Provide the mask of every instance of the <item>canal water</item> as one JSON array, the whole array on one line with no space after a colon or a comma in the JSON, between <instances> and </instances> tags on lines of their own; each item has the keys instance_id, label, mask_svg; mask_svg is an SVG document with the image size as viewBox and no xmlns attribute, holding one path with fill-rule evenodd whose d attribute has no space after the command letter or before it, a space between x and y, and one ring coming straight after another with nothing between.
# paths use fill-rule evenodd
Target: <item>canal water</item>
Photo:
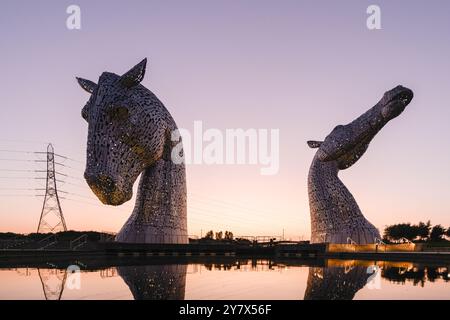
<instances>
[{"instance_id":1,"label":"canal water","mask_svg":"<svg viewBox=\"0 0 450 320\"><path fill-rule=\"evenodd\" d=\"M16 267L0 268L0 299L136 299L311 299L450 299L450 263L425 264L408 262L382 262L349 260L295 261L281 261L246 259L237 259L230 261L218 261L176 263L156 261L129 261L125 264L117 263L96 267L80 261L62 266L50 263Z\"/></svg>"}]
</instances>

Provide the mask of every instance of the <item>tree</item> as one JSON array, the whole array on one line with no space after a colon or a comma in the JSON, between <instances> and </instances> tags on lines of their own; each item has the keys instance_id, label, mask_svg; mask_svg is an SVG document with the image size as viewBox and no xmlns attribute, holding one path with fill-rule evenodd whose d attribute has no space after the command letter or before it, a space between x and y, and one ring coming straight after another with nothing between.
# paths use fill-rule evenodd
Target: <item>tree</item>
<instances>
[{"instance_id":1,"label":"tree","mask_svg":"<svg viewBox=\"0 0 450 320\"><path fill-rule=\"evenodd\" d=\"M430 219L426 224L422 222L419 222L418 226L417 224L417 234L420 239L423 240L427 239L430 235L431 225Z\"/></svg>"},{"instance_id":2,"label":"tree","mask_svg":"<svg viewBox=\"0 0 450 320\"><path fill-rule=\"evenodd\" d=\"M405 238L411 241L418 237L418 228L417 226L413 226L409 223L401 223L403 224L398 224L386 227L386 228L384 232L384 238L388 239L389 240L400 240L401 238Z\"/></svg>"},{"instance_id":3,"label":"tree","mask_svg":"<svg viewBox=\"0 0 450 320\"><path fill-rule=\"evenodd\" d=\"M209 230L211 231L208 231L205 235L204 239L212 240L214 238L214 234L213 230Z\"/></svg>"},{"instance_id":4,"label":"tree","mask_svg":"<svg viewBox=\"0 0 450 320\"><path fill-rule=\"evenodd\" d=\"M441 241L443 236L446 232L444 228L440 225L437 225L433 227L430 234L430 240L433 241Z\"/></svg>"},{"instance_id":5,"label":"tree","mask_svg":"<svg viewBox=\"0 0 450 320\"><path fill-rule=\"evenodd\" d=\"M445 235L448 237L450 237L450 226L446 231Z\"/></svg>"},{"instance_id":6,"label":"tree","mask_svg":"<svg viewBox=\"0 0 450 320\"><path fill-rule=\"evenodd\" d=\"M225 231L225 234L224 239L230 241L232 241L234 237L232 232L230 231Z\"/></svg>"},{"instance_id":7,"label":"tree","mask_svg":"<svg viewBox=\"0 0 450 320\"><path fill-rule=\"evenodd\" d=\"M216 240L222 240L223 238L223 233L221 230L220 232L216 232Z\"/></svg>"}]
</instances>

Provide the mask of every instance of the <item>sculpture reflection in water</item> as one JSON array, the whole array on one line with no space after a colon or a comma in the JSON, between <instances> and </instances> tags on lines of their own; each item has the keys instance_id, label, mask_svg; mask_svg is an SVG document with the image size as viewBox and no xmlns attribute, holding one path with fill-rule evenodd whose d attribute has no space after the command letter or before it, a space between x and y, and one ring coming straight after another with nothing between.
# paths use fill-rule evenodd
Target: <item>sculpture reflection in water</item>
<instances>
[{"instance_id":1,"label":"sculpture reflection in water","mask_svg":"<svg viewBox=\"0 0 450 320\"><path fill-rule=\"evenodd\" d=\"M309 264L308 276L304 298L306 300L347 300L354 299L357 292L361 290L382 289L386 281L398 284L409 284L415 286L425 287L435 282L444 283L450 282L450 269L448 265L426 265L407 262L398 262L339 260L293 261L288 263L269 260L242 260L229 263L197 263L186 265L168 264L160 264L136 266L111 266L101 269L80 270L80 286L77 286L71 275L77 276L72 272L78 270L71 265L65 268L41 268L33 269L17 268L16 272L21 276L31 277L36 270L42 286L43 296L46 300L58 300L66 298L86 297L84 283L94 280L90 277L85 279L84 273L96 272L103 279L120 276L128 287L129 291L136 300L184 300L187 274L198 273L203 268L211 272L231 272L230 276L237 271L250 272L273 272L277 273L286 268L302 269ZM257 284L248 283L237 286L229 285L226 293L231 297L242 290L242 285L252 287ZM214 295L208 288L214 287L217 283L210 283L206 277L201 286L202 290L207 290L209 297L215 299ZM276 288L264 287L273 291L273 299L278 298ZM193 294L190 290L187 298ZM219 291L222 296L224 291Z\"/></svg>"},{"instance_id":2,"label":"sculpture reflection in water","mask_svg":"<svg viewBox=\"0 0 450 320\"><path fill-rule=\"evenodd\" d=\"M157 265L135 266L122 266L117 268L118 273L129 287L134 299L139 300L183 300L185 296L185 290L187 265Z\"/></svg>"},{"instance_id":3,"label":"sculpture reflection in water","mask_svg":"<svg viewBox=\"0 0 450 320\"><path fill-rule=\"evenodd\" d=\"M350 267L334 267L330 268L312 267L309 268L309 272L306 291L305 292L304 300L352 300L357 292L365 286L371 274L367 272L367 267L363 266L354 266Z\"/></svg>"}]
</instances>

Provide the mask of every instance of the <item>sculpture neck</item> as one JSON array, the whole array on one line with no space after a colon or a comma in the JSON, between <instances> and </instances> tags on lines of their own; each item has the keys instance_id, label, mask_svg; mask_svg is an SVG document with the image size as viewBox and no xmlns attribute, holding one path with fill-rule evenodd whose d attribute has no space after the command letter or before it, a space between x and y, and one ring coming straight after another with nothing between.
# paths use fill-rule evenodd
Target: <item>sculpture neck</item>
<instances>
[{"instance_id":1,"label":"sculpture neck","mask_svg":"<svg viewBox=\"0 0 450 320\"><path fill-rule=\"evenodd\" d=\"M166 145L163 156L146 169L142 174L139 184L136 202L133 212L115 239L120 242L145 243L188 243L187 226L186 188L185 167L184 163L176 164L172 161L170 155L172 148L172 143L166 140Z\"/></svg>"},{"instance_id":2,"label":"sculpture neck","mask_svg":"<svg viewBox=\"0 0 450 320\"><path fill-rule=\"evenodd\" d=\"M347 243L348 237L360 244L373 243L375 237L380 238L378 230L364 218L358 205L353 196L338 177L338 161L321 162L316 155L313 161L308 176L308 187L311 221L311 243L321 243L325 242L336 243Z\"/></svg>"},{"instance_id":3,"label":"sculpture neck","mask_svg":"<svg viewBox=\"0 0 450 320\"><path fill-rule=\"evenodd\" d=\"M322 179L326 179L332 177L337 177L339 170L337 161L330 161L324 162L318 159L318 156L316 155L313 160L309 171L309 178L307 179L316 179L314 178Z\"/></svg>"},{"instance_id":4,"label":"sculpture neck","mask_svg":"<svg viewBox=\"0 0 450 320\"><path fill-rule=\"evenodd\" d=\"M143 172L139 185L135 207L133 211L133 215L144 224L153 226L157 228L163 228L176 229L180 231L186 231L186 192L185 169L184 164L175 164L169 159L161 158Z\"/></svg>"}]
</instances>

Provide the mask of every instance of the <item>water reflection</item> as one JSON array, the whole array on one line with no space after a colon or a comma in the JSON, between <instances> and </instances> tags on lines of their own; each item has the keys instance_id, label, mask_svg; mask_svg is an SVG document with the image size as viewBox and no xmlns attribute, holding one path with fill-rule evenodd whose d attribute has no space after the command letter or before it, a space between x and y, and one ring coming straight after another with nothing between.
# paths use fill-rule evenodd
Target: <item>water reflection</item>
<instances>
[{"instance_id":1,"label":"water reflection","mask_svg":"<svg viewBox=\"0 0 450 320\"><path fill-rule=\"evenodd\" d=\"M129 287L134 299L139 300L184 300L185 294L186 275L187 265L148 265L146 266L126 266L117 268L118 273Z\"/></svg>"},{"instance_id":2,"label":"water reflection","mask_svg":"<svg viewBox=\"0 0 450 320\"><path fill-rule=\"evenodd\" d=\"M324 268L310 267L309 272L306 291L305 292L304 300L352 300L357 292L365 286L369 277L371 274L367 272L367 267L361 266L355 266L351 267L340 267Z\"/></svg>"},{"instance_id":3,"label":"water reflection","mask_svg":"<svg viewBox=\"0 0 450 320\"><path fill-rule=\"evenodd\" d=\"M67 270L65 269L61 270L57 269L44 269L38 268L37 270L40 279L44 294L45 300L60 300L62 296L64 289L66 281L67 275Z\"/></svg>"},{"instance_id":4,"label":"water reflection","mask_svg":"<svg viewBox=\"0 0 450 320\"><path fill-rule=\"evenodd\" d=\"M407 282L411 282L415 286L419 286L424 287L427 281L431 282L435 282L436 280L440 279L446 282L450 282L449 271L449 267L430 267L416 266L412 266L408 268L400 267L393 267L387 268L382 271L382 277L392 282L397 283L404 284Z\"/></svg>"},{"instance_id":5,"label":"water reflection","mask_svg":"<svg viewBox=\"0 0 450 320\"><path fill-rule=\"evenodd\" d=\"M189 261L170 260L170 261L132 259L86 264L81 269L81 287L78 291L70 287L72 275L67 269L68 263L56 264L9 266L0 266L0 299L18 298L23 299L122 299L151 300L214 299L295 299L316 300L345 300L365 298L389 298L412 299L416 297L428 297L450 299L448 294L450 286L449 263L429 265L409 262L392 262L341 260L310 260L304 261L294 260L243 259L232 258L223 260L217 259ZM370 290L370 283L373 279L374 269L379 277L380 290Z\"/></svg>"},{"instance_id":6,"label":"water reflection","mask_svg":"<svg viewBox=\"0 0 450 320\"><path fill-rule=\"evenodd\" d=\"M230 271L235 270L235 271L239 270L250 271L262 271L275 270L286 266L282 263L276 263L275 261L269 260L246 259L244 260L238 260L226 263L213 263L211 262L203 264L204 268L209 271Z\"/></svg>"},{"instance_id":7,"label":"water reflection","mask_svg":"<svg viewBox=\"0 0 450 320\"><path fill-rule=\"evenodd\" d=\"M364 288L373 277L376 272L380 272L381 277L391 282L400 283L411 280L415 285L419 284L423 287L427 281L433 282L440 278L446 282L450 281L448 267L427 267L405 262L379 262L346 260L327 260L323 266L308 266L307 262L297 264L291 261L287 264L268 260L257 260L253 259L226 263L203 263L200 268L194 268L194 274L203 269L212 273L237 271L250 272L267 272L299 267L308 268L308 277L304 296L304 300L352 300L358 291ZM118 272L130 289L135 299L185 299L185 293L187 265L162 265L158 266L117 267Z\"/></svg>"}]
</instances>

